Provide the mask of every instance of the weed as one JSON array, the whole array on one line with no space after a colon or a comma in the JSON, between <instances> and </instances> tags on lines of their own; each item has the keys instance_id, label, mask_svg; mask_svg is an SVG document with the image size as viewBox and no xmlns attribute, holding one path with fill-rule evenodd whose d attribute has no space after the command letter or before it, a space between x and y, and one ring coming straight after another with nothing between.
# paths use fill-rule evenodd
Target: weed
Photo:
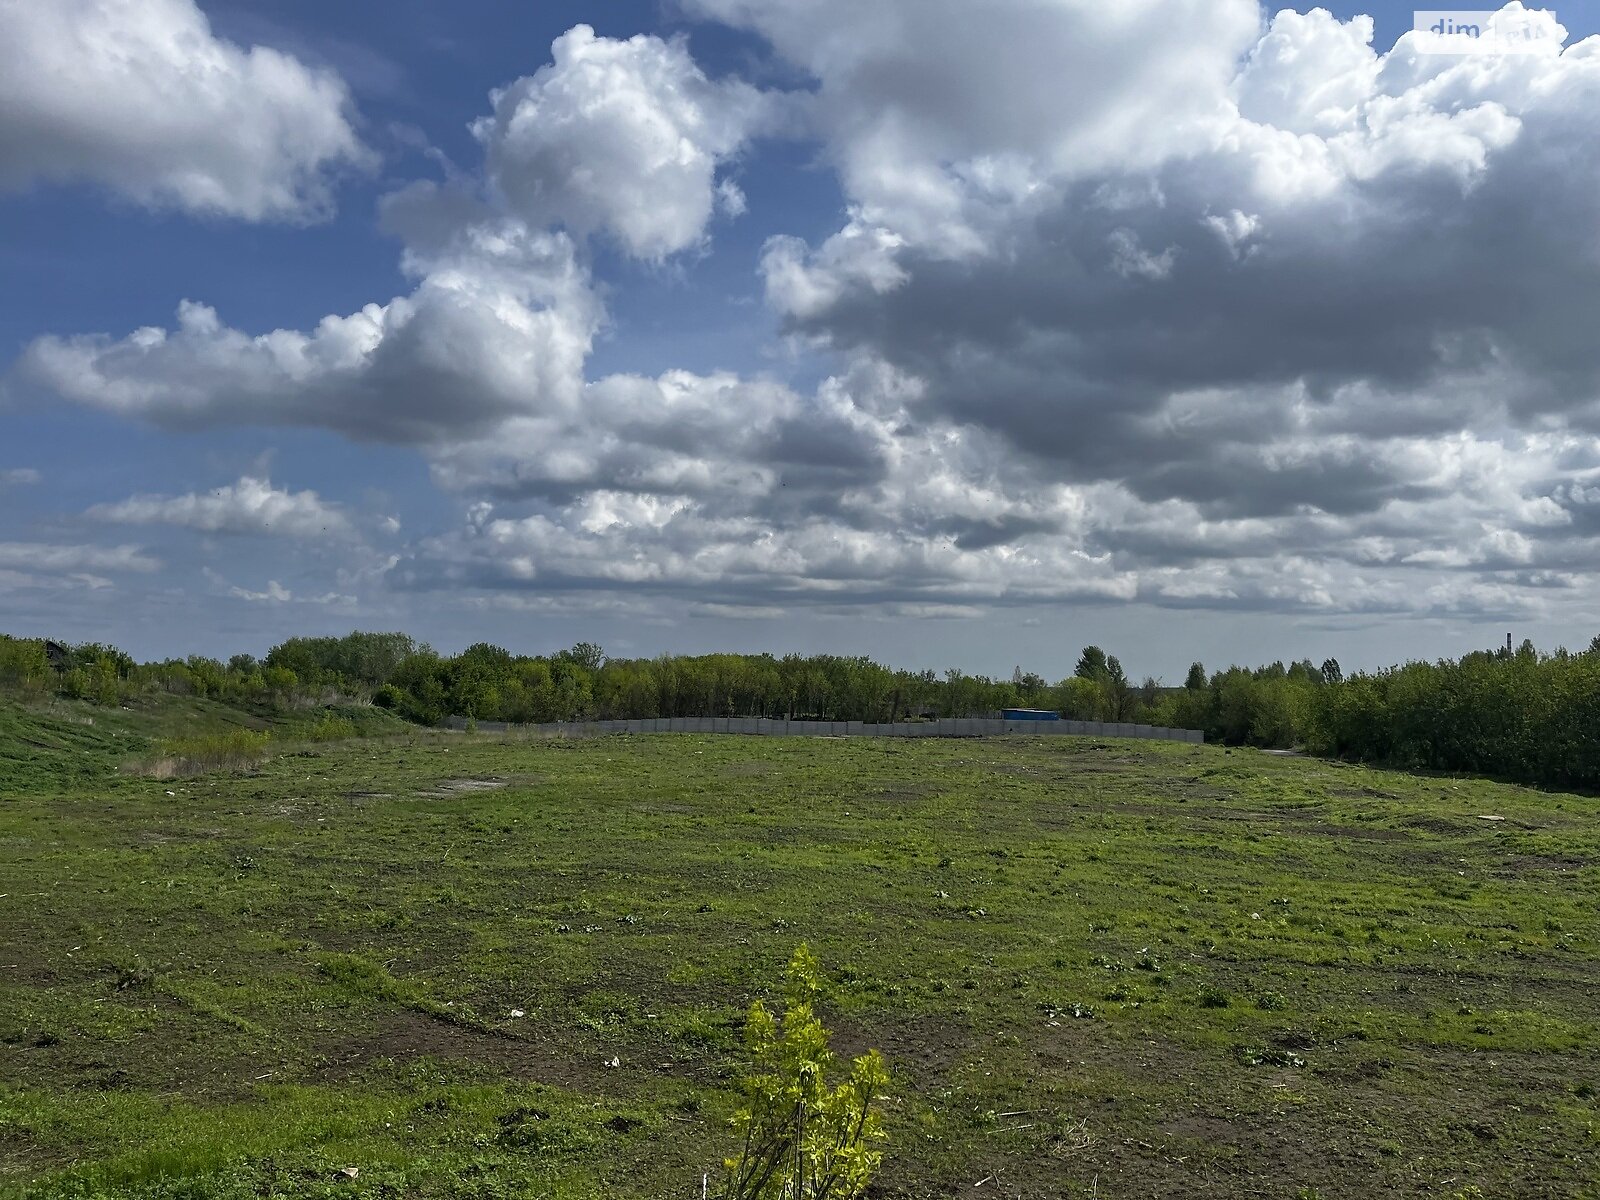
<instances>
[{"instance_id":1,"label":"weed","mask_svg":"<svg viewBox=\"0 0 1600 1200\"><path fill-rule=\"evenodd\" d=\"M170 739L161 744L161 755L144 766L141 772L155 778L185 777L218 772L236 772L248 770L258 765L266 756L270 740L269 733L236 728L230 731Z\"/></svg>"}]
</instances>

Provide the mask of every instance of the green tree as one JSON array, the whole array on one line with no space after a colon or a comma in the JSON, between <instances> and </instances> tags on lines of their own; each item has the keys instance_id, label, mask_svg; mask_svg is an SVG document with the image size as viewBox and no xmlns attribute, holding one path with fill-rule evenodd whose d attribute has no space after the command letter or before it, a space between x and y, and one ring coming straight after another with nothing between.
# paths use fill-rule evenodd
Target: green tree
<instances>
[{"instance_id":1,"label":"green tree","mask_svg":"<svg viewBox=\"0 0 1600 1200\"><path fill-rule=\"evenodd\" d=\"M1056 689L1056 709L1064 716L1073 720L1094 721L1105 719L1105 696L1099 682L1089 678L1075 676L1061 682Z\"/></svg>"},{"instance_id":2,"label":"green tree","mask_svg":"<svg viewBox=\"0 0 1600 1200\"><path fill-rule=\"evenodd\" d=\"M1106 678L1108 666L1107 657L1102 649L1097 646L1091 645L1084 648L1076 665L1074 673L1076 677L1097 680Z\"/></svg>"},{"instance_id":3,"label":"green tree","mask_svg":"<svg viewBox=\"0 0 1600 1200\"><path fill-rule=\"evenodd\" d=\"M557 657L576 664L591 672L599 671L606 658L600 645L587 642L579 642L569 649L561 652Z\"/></svg>"},{"instance_id":4,"label":"green tree","mask_svg":"<svg viewBox=\"0 0 1600 1200\"><path fill-rule=\"evenodd\" d=\"M1105 663L1105 672L1102 685L1107 694L1112 721L1127 721L1133 717L1138 704L1138 696L1129 681L1117 656L1108 656Z\"/></svg>"},{"instance_id":5,"label":"green tree","mask_svg":"<svg viewBox=\"0 0 1600 1200\"><path fill-rule=\"evenodd\" d=\"M51 677L49 660L42 641L31 639L17 639L0 635L0 686L26 693L37 693L45 690Z\"/></svg>"}]
</instances>

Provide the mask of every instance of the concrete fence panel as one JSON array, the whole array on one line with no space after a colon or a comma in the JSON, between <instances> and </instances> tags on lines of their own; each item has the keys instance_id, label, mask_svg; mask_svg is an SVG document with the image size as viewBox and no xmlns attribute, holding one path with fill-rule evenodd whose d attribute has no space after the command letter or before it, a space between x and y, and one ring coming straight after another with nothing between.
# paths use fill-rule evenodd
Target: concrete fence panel
<instances>
[{"instance_id":1,"label":"concrete fence panel","mask_svg":"<svg viewBox=\"0 0 1600 1200\"><path fill-rule=\"evenodd\" d=\"M857 737L952 737L1074 735L1174 741L1204 745L1204 732L1129 723L1107 723L1070 720L1050 721L1010 721L986 718L952 718L933 721L883 723L777 720L762 718L658 718L513 725L504 722L476 721L453 715L443 723L456 732L471 729L488 733L512 732L545 736L586 737L616 734L675 733L741 735Z\"/></svg>"}]
</instances>

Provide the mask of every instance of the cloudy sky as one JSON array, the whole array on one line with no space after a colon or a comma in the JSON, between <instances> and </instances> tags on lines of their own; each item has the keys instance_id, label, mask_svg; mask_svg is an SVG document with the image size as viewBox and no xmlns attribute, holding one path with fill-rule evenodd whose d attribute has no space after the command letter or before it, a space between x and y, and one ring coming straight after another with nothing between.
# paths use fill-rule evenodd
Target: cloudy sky
<instances>
[{"instance_id":1,"label":"cloudy sky","mask_svg":"<svg viewBox=\"0 0 1600 1200\"><path fill-rule=\"evenodd\" d=\"M1275 12L1248 0L608 0L604 3L398 0L0 0L0 629L122 644L143 656L262 649L289 634L401 627L450 650L480 639L541 652L587 638L620 655L720 649L869 653L902 665L1065 674L1086 641L1118 651L1132 672L1179 680L1187 664L1330 655L1368 667L1522 638L1581 646L1600 630L1600 43L1600 0L1528 17L1529 53L1432 54L1410 31L1413 11L1386 4Z\"/></svg>"}]
</instances>

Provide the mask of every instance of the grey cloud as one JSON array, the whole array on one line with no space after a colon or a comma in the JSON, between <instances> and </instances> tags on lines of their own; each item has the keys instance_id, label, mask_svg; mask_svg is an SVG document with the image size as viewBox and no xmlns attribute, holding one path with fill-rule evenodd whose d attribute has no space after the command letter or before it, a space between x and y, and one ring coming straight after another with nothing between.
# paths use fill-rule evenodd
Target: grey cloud
<instances>
[{"instance_id":1,"label":"grey cloud","mask_svg":"<svg viewBox=\"0 0 1600 1200\"><path fill-rule=\"evenodd\" d=\"M974 551L983 550L1016 542L1031 534L1059 532L1059 524L1050 520L1010 514L986 520L951 518L940 523L941 531L954 537L954 544L958 549Z\"/></svg>"},{"instance_id":2,"label":"grey cloud","mask_svg":"<svg viewBox=\"0 0 1600 1200\"><path fill-rule=\"evenodd\" d=\"M1374 437L1457 430L1489 411L1528 421L1555 416L1592 428L1600 346L1582 328L1600 300L1600 273L1565 232L1600 223L1600 201L1590 183L1600 155L1590 116L1600 95L1600 59L1576 49L1559 58L1402 68L1406 47L1382 59L1364 45L1371 25L1285 13L1241 77L1247 117L1284 119L1287 128L1221 116L1190 146L1143 168L1064 177L1036 158L1028 164L1035 187L1024 204L985 194L968 178L953 180L982 249L953 253L949 240L925 235L920 208L873 207L878 250L868 261L827 244L804 262L784 243L768 259L769 288L793 329L848 353L879 358L926 382L925 409L1003 433L1021 454L1076 479L1127 479L1145 498L1190 497L1243 513L1292 507L1294 480L1251 466L1251 451L1277 437L1304 445L1331 431ZM1333 512L1359 511L1416 493L1377 460L1306 470L1302 501ZM1211 389L1224 406L1241 393L1302 392L1302 411L1248 404L1250 430L1186 429L1190 444L1159 429L1176 396ZM900 132L895 153L914 164L935 161L940 135L913 123ZM825 86L868 88L855 70L819 62ZM939 102L909 91L896 101L941 121ZM815 49L805 32L785 27L778 40L803 57ZM782 19L735 5L737 17L764 29ZM1456 385L1487 375L1497 384L1492 400L1469 383L1459 400ZM840 232L865 245L862 217ZM1005 69L970 62L972 78Z\"/></svg>"},{"instance_id":3,"label":"grey cloud","mask_svg":"<svg viewBox=\"0 0 1600 1200\"><path fill-rule=\"evenodd\" d=\"M66 574L89 571L107 571L148 573L160 569L160 561L147 553L140 547L131 545L107 546L22 542L0 542L0 567L22 571L55 574Z\"/></svg>"}]
</instances>

